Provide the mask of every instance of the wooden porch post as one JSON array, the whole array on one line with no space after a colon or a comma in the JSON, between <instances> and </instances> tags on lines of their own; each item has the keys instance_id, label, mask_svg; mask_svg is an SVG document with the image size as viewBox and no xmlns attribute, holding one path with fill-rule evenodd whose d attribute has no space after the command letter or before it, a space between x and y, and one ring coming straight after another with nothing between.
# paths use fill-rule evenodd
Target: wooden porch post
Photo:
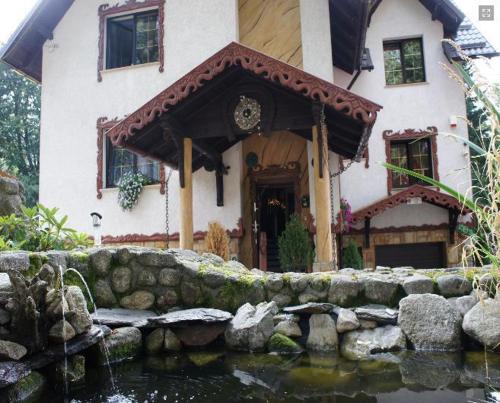
<instances>
[{"instance_id":1,"label":"wooden porch post","mask_svg":"<svg viewBox=\"0 0 500 403\"><path fill-rule=\"evenodd\" d=\"M180 209L181 213L180 222L180 249L193 249L193 206L192 183L192 138L183 138L182 150L183 156L182 160L183 168L180 173L184 178L184 186L182 186L182 179L181 177L180 200Z\"/></svg>"},{"instance_id":2,"label":"wooden porch post","mask_svg":"<svg viewBox=\"0 0 500 403\"><path fill-rule=\"evenodd\" d=\"M330 182L328 164L328 145L326 135L319 130L317 125L314 125L312 129L313 144L314 176L315 201L316 213L316 249L317 263L315 264L314 271L328 271L333 269L333 248L332 243L331 220L330 187Z\"/></svg>"}]
</instances>

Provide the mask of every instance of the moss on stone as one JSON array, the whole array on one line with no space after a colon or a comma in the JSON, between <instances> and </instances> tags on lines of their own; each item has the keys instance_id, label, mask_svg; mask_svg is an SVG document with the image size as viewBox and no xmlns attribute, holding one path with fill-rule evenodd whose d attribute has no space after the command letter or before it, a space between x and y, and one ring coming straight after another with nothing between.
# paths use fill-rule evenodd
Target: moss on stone
<instances>
[{"instance_id":1,"label":"moss on stone","mask_svg":"<svg viewBox=\"0 0 500 403\"><path fill-rule=\"evenodd\" d=\"M275 333L268 341L268 351L272 352L281 353L299 353L303 351L302 347L297 343L288 337L279 333Z\"/></svg>"},{"instance_id":2,"label":"moss on stone","mask_svg":"<svg viewBox=\"0 0 500 403\"><path fill-rule=\"evenodd\" d=\"M33 371L27 376L8 388L7 393L8 397L8 401L14 402L23 401L36 401L36 397L42 392L46 384L46 380L39 372Z\"/></svg>"},{"instance_id":3,"label":"moss on stone","mask_svg":"<svg viewBox=\"0 0 500 403\"><path fill-rule=\"evenodd\" d=\"M47 262L47 260L48 260L46 256L42 256L41 254L36 252L31 252L33 253L29 253L29 257L30 265L28 270L25 274L25 277L29 279L33 278L38 272L41 268L43 264Z\"/></svg>"},{"instance_id":4,"label":"moss on stone","mask_svg":"<svg viewBox=\"0 0 500 403\"><path fill-rule=\"evenodd\" d=\"M225 352L215 352L195 351L187 352L187 356L191 362L193 362L196 366L201 367L209 364L216 361L223 356L224 356Z\"/></svg>"},{"instance_id":5,"label":"moss on stone","mask_svg":"<svg viewBox=\"0 0 500 403\"><path fill-rule=\"evenodd\" d=\"M87 253L79 251L75 251L70 254L70 259L77 262L84 264L88 264L89 262L89 256Z\"/></svg>"}]
</instances>

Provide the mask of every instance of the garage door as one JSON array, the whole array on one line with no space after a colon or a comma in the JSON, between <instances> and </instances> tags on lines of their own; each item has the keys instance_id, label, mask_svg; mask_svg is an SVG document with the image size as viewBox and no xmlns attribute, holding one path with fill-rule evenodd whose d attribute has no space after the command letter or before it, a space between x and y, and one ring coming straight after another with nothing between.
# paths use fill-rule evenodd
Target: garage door
<instances>
[{"instance_id":1,"label":"garage door","mask_svg":"<svg viewBox=\"0 0 500 403\"><path fill-rule=\"evenodd\" d=\"M416 268L437 268L446 266L445 255L445 243L419 243L417 244L387 245L381 246L375 246L375 255L376 265L381 266L397 267L404 266L412 266Z\"/></svg>"}]
</instances>

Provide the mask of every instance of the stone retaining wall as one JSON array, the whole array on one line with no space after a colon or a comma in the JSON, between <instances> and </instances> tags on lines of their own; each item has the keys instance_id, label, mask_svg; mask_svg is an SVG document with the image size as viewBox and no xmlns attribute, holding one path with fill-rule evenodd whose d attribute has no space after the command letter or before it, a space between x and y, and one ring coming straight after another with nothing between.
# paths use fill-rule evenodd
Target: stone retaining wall
<instances>
[{"instance_id":1,"label":"stone retaining wall","mask_svg":"<svg viewBox=\"0 0 500 403\"><path fill-rule=\"evenodd\" d=\"M371 303L395 307L401 298L413 293L436 293L449 298L470 294L472 287L471 280L475 274L481 273L483 282L490 287L494 282L493 276L487 273L487 268L418 270L410 268L378 268L374 271L346 269L333 273L266 273L256 269L250 270L236 261L224 262L219 257L209 254L199 255L193 252L175 249L167 250L123 246L114 248L103 248L69 252L55 251L44 253L17 252L11 253L0 253L0 272L14 268L28 275L37 272L44 262L56 267L75 268L84 276L95 298L97 307L121 307L131 309L148 309L163 312L174 306L194 307L199 306L217 308L234 312L245 303L257 304L264 301L275 301L279 307L310 302L329 302L342 307L353 307ZM64 276L67 283L80 285L74 274Z\"/></svg>"}]
</instances>

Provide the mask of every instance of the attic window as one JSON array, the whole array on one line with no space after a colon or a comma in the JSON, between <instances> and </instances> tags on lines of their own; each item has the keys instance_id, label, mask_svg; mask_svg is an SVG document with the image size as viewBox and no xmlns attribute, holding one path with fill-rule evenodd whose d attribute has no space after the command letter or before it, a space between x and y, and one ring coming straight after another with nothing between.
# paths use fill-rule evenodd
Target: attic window
<instances>
[{"instance_id":1,"label":"attic window","mask_svg":"<svg viewBox=\"0 0 500 403\"><path fill-rule=\"evenodd\" d=\"M121 16L108 19L107 24L107 39L106 68L109 69L159 61L158 32L158 11L152 12L138 13L131 15Z\"/></svg>"},{"instance_id":2,"label":"attic window","mask_svg":"<svg viewBox=\"0 0 500 403\"><path fill-rule=\"evenodd\" d=\"M384 51L384 60L386 84L391 85L424 82L425 78L423 51L422 42L421 38L408 39L393 41L385 41L383 45Z\"/></svg>"}]
</instances>

